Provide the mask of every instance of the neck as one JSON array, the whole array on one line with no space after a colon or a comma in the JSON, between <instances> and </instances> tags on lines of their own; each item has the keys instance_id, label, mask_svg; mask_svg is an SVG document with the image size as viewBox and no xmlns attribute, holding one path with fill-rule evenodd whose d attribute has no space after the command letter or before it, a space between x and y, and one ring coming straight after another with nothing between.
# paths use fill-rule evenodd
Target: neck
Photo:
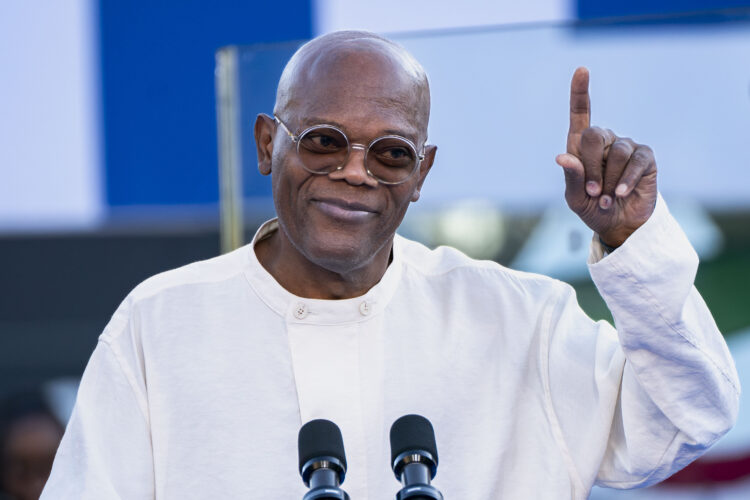
<instances>
[{"instance_id":1,"label":"neck","mask_svg":"<svg viewBox=\"0 0 750 500\"><path fill-rule=\"evenodd\" d=\"M351 269L316 263L307 258L286 238L281 228L256 244L254 249L259 262L276 280L279 284L292 294L302 297L314 299L344 299L362 296L380 281L389 265L392 246L392 239L378 252L363 264Z\"/></svg>"}]
</instances>

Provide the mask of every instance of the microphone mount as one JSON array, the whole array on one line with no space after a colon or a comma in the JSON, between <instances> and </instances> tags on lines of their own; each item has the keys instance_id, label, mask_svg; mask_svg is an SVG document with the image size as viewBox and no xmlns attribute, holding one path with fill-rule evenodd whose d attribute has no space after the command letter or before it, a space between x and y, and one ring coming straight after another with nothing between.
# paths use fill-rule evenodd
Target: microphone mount
<instances>
[{"instance_id":1,"label":"microphone mount","mask_svg":"<svg viewBox=\"0 0 750 500\"><path fill-rule=\"evenodd\" d=\"M391 428L390 436L392 461L392 468L396 479L402 483L403 487L396 495L396 500L443 500L443 496L439 490L430 484L437 471L438 459L434 431L430 422L424 417L417 415L407 415L396 420Z\"/></svg>"},{"instance_id":2,"label":"microphone mount","mask_svg":"<svg viewBox=\"0 0 750 500\"><path fill-rule=\"evenodd\" d=\"M310 490L304 495L303 500L350 500L349 495L339 487L345 479L347 467L342 437L339 428L332 422L320 419L309 422L300 429L298 440L299 458L299 470L304 483Z\"/></svg>"}]
</instances>

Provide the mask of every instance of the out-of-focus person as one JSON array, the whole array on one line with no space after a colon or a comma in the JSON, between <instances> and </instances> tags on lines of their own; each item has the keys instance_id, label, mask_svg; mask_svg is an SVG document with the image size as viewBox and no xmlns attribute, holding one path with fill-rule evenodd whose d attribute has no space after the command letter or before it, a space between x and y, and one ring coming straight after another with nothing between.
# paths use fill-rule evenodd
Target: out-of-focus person
<instances>
[{"instance_id":1,"label":"out-of-focus person","mask_svg":"<svg viewBox=\"0 0 750 500\"><path fill-rule=\"evenodd\" d=\"M0 500L38 500L50 473L55 454L63 434L64 428L40 390L20 392L5 399L0 404Z\"/></svg>"}]
</instances>

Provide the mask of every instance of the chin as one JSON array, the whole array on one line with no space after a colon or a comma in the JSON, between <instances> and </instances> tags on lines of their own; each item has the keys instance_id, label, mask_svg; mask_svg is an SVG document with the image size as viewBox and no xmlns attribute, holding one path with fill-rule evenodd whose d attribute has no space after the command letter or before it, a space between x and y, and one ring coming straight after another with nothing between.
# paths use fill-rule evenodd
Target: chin
<instances>
[{"instance_id":1,"label":"chin","mask_svg":"<svg viewBox=\"0 0 750 500\"><path fill-rule=\"evenodd\" d=\"M318 266L338 274L345 274L365 267L372 262L380 249L377 244L368 240L364 240L353 235L351 238L343 239L317 241L306 248L303 252L307 259Z\"/></svg>"}]
</instances>

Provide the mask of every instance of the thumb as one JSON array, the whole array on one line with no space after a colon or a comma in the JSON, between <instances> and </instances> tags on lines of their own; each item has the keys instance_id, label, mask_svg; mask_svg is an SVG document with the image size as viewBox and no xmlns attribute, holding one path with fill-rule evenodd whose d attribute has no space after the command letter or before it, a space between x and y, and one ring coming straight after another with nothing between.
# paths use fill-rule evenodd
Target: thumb
<instances>
[{"instance_id":1,"label":"thumb","mask_svg":"<svg viewBox=\"0 0 750 500\"><path fill-rule=\"evenodd\" d=\"M574 210L584 204L588 195L585 190L585 172L584 167L580 159L574 155L567 153L557 155L556 161L563 169L566 184L565 197L570 208Z\"/></svg>"}]
</instances>

